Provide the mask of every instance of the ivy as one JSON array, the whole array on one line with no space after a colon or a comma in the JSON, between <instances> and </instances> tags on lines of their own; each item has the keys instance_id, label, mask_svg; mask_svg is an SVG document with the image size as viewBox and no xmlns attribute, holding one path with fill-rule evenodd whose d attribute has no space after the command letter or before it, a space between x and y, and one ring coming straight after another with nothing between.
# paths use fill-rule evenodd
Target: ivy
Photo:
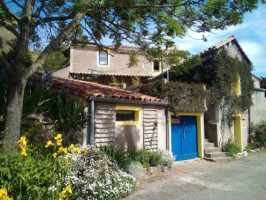
<instances>
[{"instance_id":1,"label":"ivy","mask_svg":"<svg viewBox=\"0 0 266 200\"><path fill-rule=\"evenodd\" d=\"M252 95L254 87L251 75L252 66L245 61L244 59L234 58L227 53L226 49L222 49L205 59L198 65L190 69L184 73L179 73L174 66L170 78L170 82L165 84L162 80L155 81L146 85L142 85L138 91L149 95L168 100L170 109L175 112L201 112L205 111L204 99L208 104L217 103L220 105L220 109L222 113L222 123L231 126L234 120L235 116L246 111L252 104ZM241 95L236 95L235 88L238 80L237 75L239 73L241 89ZM206 85L206 90L204 90L204 85Z\"/></svg>"},{"instance_id":2,"label":"ivy","mask_svg":"<svg viewBox=\"0 0 266 200\"><path fill-rule=\"evenodd\" d=\"M167 100L169 104L169 108L175 113L180 112L203 112L205 109L204 100L207 96L207 92L204 88L203 84L190 83L190 84L182 82L175 82L171 81L168 83L164 84L164 82L160 80L159 80L152 83L145 85L140 88L140 92L143 93L160 98L166 99Z\"/></svg>"},{"instance_id":3,"label":"ivy","mask_svg":"<svg viewBox=\"0 0 266 200\"><path fill-rule=\"evenodd\" d=\"M225 49L222 49L215 54L211 57L202 62L202 65L198 66L196 70L201 71L201 77L199 81L207 84L210 94L208 99L208 103L219 103L222 114L222 121L230 127L232 125L235 116L246 111L252 104L252 95L254 87L251 75L252 66L247 63L244 59L235 58L231 57ZM236 94L235 89L237 82L237 74L239 74L240 80L241 90L241 94L239 95Z\"/></svg>"}]
</instances>

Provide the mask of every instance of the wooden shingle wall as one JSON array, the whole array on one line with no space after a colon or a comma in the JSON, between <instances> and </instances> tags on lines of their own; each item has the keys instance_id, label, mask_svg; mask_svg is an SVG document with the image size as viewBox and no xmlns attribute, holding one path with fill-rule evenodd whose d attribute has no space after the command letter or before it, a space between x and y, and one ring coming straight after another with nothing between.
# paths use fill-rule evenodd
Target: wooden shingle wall
<instances>
[{"instance_id":1,"label":"wooden shingle wall","mask_svg":"<svg viewBox=\"0 0 266 200\"><path fill-rule=\"evenodd\" d=\"M113 104L107 104L97 103L95 109L95 134L94 138L96 140L94 141L97 146L104 145L110 145L114 144L115 124L115 108Z\"/></svg>"},{"instance_id":2,"label":"wooden shingle wall","mask_svg":"<svg viewBox=\"0 0 266 200\"><path fill-rule=\"evenodd\" d=\"M144 147L147 147L153 150L157 150L158 148L158 128L155 129L155 122L158 120L157 111L158 108L154 106L145 105L143 108L143 130L144 138L143 136L144 142Z\"/></svg>"}]
</instances>

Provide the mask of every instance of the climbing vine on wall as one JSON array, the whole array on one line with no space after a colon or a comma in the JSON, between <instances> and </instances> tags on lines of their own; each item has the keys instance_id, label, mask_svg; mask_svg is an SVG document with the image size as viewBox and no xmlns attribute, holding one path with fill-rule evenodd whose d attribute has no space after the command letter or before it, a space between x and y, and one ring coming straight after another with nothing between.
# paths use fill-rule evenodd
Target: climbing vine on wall
<instances>
[{"instance_id":1,"label":"climbing vine on wall","mask_svg":"<svg viewBox=\"0 0 266 200\"><path fill-rule=\"evenodd\" d=\"M252 95L254 87L251 75L252 66L243 59L234 58L227 53L226 49L222 49L211 56L203 60L201 64L191 69L185 74L172 73L170 77L170 82L166 84L160 80L148 84L141 87L139 91L146 94L157 97L167 99L171 110L175 112L201 112L205 111L204 102L205 98L208 103L219 103L221 112L222 122L230 127L232 124L236 115L245 112L252 104ZM238 96L235 91L236 85L238 81L237 74L239 74L241 92ZM203 84L206 85L207 90L204 90Z\"/></svg>"},{"instance_id":2,"label":"climbing vine on wall","mask_svg":"<svg viewBox=\"0 0 266 200\"><path fill-rule=\"evenodd\" d=\"M240 59L231 57L225 49L221 49L221 50L212 56L203 61L201 65L197 66L194 70L194 74L197 71L199 75L198 82L207 84L209 92L208 103L219 103L222 114L222 119L227 125L231 126L236 115L242 113L248 109L252 104L252 95L254 87L251 75L252 66L247 63L244 59L240 60ZM238 74L240 78L240 85L241 91L239 96L236 92L236 89L238 82Z\"/></svg>"},{"instance_id":3,"label":"climbing vine on wall","mask_svg":"<svg viewBox=\"0 0 266 200\"><path fill-rule=\"evenodd\" d=\"M204 90L204 88L203 84L190 83L190 84L182 82L175 82L171 81L168 83L163 84L161 80L159 80L149 84L141 87L140 92L143 93L160 98L166 99L169 103L170 110L176 113L179 112L203 112L205 109L204 101L207 95L207 91Z\"/></svg>"}]
</instances>

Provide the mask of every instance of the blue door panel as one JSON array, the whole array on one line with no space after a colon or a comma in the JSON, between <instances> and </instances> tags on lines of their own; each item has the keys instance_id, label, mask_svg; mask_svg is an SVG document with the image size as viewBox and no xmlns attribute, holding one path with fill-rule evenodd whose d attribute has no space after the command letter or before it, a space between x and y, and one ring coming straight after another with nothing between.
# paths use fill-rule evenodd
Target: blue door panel
<instances>
[{"instance_id":1,"label":"blue door panel","mask_svg":"<svg viewBox=\"0 0 266 200\"><path fill-rule=\"evenodd\" d=\"M174 155L175 157L176 155L176 161L181 160L191 159L197 157L198 157L197 144L197 134L196 117L192 116L182 116L180 117L179 118L179 123L172 123L171 125L172 141L172 151ZM173 117L174 120L177 117Z\"/></svg>"}]
</instances>

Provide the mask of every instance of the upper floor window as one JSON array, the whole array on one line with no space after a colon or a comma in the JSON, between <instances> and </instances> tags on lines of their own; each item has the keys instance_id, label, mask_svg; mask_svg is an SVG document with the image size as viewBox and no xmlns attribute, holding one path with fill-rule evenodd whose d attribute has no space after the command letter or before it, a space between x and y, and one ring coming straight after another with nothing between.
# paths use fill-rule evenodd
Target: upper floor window
<instances>
[{"instance_id":1,"label":"upper floor window","mask_svg":"<svg viewBox=\"0 0 266 200\"><path fill-rule=\"evenodd\" d=\"M157 59L153 61L153 71L156 72L160 72L161 68L161 62Z\"/></svg>"},{"instance_id":2,"label":"upper floor window","mask_svg":"<svg viewBox=\"0 0 266 200\"><path fill-rule=\"evenodd\" d=\"M100 50L99 53L99 65L104 66L108 66L108 52L103 50Z\"/></svg>"}]
</instances>

